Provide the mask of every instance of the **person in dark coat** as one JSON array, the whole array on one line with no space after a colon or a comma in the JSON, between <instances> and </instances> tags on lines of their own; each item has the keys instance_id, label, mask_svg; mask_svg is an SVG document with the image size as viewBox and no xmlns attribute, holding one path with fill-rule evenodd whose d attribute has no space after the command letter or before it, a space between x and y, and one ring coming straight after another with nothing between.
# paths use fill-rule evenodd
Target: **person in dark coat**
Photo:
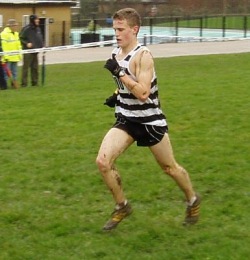
<instances>
[{"instance_id":1,"label":"person in dark coat","mask_svg":"<svg viewBox=\"0 0 250 260\"><path fill-rule=\"evenodd\" d=\"M43 38L41 30L39 26L39 19L37 15L33 14L30 17L30 23L21 30L20 35L20 39L22 46L23 50L29 49L33 49L42 48L44 44L43 43ZM31 85L34 86L38 86L38 79L39 75L38 70L38 55L37 51L36 53L27 53L23 55L22 77L21 87L26 87L28 84L28 72L30 68L31 76Z\"/></svg>"}]
</instances>

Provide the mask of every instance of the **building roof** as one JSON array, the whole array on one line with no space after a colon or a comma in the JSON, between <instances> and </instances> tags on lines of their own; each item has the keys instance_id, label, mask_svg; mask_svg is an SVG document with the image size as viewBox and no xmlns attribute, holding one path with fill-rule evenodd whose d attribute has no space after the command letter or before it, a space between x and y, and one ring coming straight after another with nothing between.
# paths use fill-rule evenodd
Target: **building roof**
<instances>
[{"instance_id":1,"label":"building roof","mask_svg":"<svg viewBox=\"0 0 250 260\"><path fill-rule=\"evenodd\" d=\"M73 7L77 6L77 0L0 0L0 5L3 6L30 6L28 5L37 6L59 6L57 5L64 6L68 6Z\"/></svg>"},{"instance_id":2,"label":"building roof","mask_svg":"<svg viewBox=\"0 0 250 260\"><path fill-rule=\"evenodd\" d=\"M0 3L19 4L33 4L48 3L48 4L51 3L71 3L76 4L77 1L75 0L0 0Z\"/></svg>"}]
</instances>

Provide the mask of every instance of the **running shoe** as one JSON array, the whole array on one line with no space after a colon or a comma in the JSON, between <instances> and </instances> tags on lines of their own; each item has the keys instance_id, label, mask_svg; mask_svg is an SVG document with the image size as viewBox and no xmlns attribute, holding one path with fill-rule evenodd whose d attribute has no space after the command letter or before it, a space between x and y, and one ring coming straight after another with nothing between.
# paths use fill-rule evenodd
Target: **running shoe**
<instances>
[{"instance_id":1,"label":"running shoe","mask_svg":"<svg viewBox=\"0 0 250 260\"><path fill-rule=\"evenodd\" d=\"M106 231L114 229L121 221L132 213L132 209L129 203L127 203L124 207L120 208L115 208L115 209L111 215L111 219L107 222L103 228L103 230L107 230Z\"/></svg>"},{"instance_id":2,"label":"running shoe","mask_svg":"<svg viewBox=\"0 0 250 260\"><path fill-rule=\"evenodd\" d=\"M196 223L197 223L198 219L199 219L199 215L201 199L199 195L196 194L196 199L193 203L192 205L188 205L186 209L186 215L185 219L183 223L183 225L192 225Z\"/></svg>"}]
</instances>

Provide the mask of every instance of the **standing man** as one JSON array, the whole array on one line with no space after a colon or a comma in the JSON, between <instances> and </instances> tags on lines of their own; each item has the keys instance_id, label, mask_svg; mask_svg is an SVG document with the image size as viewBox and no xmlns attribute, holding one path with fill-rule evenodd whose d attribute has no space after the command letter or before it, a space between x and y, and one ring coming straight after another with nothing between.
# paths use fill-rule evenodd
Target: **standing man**
<instances>
[{"instance_id":1,"label":"standing man","mask_svg":"<svg viewBox=\"0 0 250 260\"><path fill-rule=\"evenodd\" d=\"M22 49L19 37L19 33L17 32L17 28L18 24L15 19L9 19L7 26L1 33L2 48L4 52L11 51L19 51ZM16 54L14 55L4 55L2 61L2 62L6 64L8 68L7 68L10 72L12 79L12 83L11 81L12 86L16 89L18 88L17 77L17 67L18 63L21 59L21 54ZM8 77L6 72L5 75L6 83L8 78Z\"/></svg>"},{"instance_id":2,"label":"standing man","mask_svg":"<svg viewBox=\"0 0 250 260\"><path fill-rule=\"evenodd\" d=\"M115 111L116 121L112 128L108 131L101 144L96 162L106 184L113 196L116 205L110 219L103 227L104 230L112 230L126 217L132 213L132 208L125 195L122 188L121 179L115 164L116 159L129 147L136 141L138 146L144 146L148 147L165 173L172 177L177 184L184 193L187 203L186 214L183 225L196 224L199 216L200 198L193 188L187 171L175 161L175 159L168 134L168 128L166 119L160 107L157 82L152 55L146 47L138 43L137 37L141 23L141 19L138 13L132 8L125 8L116 12L113 16L113 28L115 32L118 47L113 50L111 58L108 59L104 67L111 72L116 82L119 89Z\"/></svg>"},{"instance_id":3,"label":"standing man","mask_svg":"<svg viewBox=\"0 0 250 260\"><path fill-rule=\"evenodd\" d=\"M20 38L22 45L23 49L33 49L42 48L43 46L43 39L40 27L39 26L39 19L37 15L34 14L30 16L30 23L26 26L24 27L20 33ZM38 86L38 53L28 53L23 55L22 79L21 86L25 88L28 84L28 72L30 68L31 76L31 85L34 86Z\"/></svg>"}]
</instances>

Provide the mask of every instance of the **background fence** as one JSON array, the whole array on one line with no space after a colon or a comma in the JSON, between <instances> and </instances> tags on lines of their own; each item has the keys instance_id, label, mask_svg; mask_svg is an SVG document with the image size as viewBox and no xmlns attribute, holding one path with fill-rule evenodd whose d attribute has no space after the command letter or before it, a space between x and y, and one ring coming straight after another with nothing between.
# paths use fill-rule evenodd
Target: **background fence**
<instances>
[{"instance_id":1,"label":"background fence","mask_svg":"<svg viewBox=\"0 0 250 260\"><path fill-rule=\"evenodd\" d=\"M223 40L223 38L246 38L250 37L250 15L227 15L199 16L173 16L151 17L144 17L142 20L142 26L138 36L144 44L150 44L170 42L188 41L192 41L196 40L201 41L205 41L216 38ZM48 24L48 33L46 41L46 47L57 46L62 46L72 44L78 44L110 40L114 39L114 32L112 28L112 18L100 19L94 17L91 19L75 19L71 22L65 21L52 23ZM19 21L18 31L21 31L21 22Z\"/></svg>"},{"instance_id":2,"label":"background fence","mask_svg":"<svg viewBox=\"0 0 250 260\"><path fill-rule=\"evenodd\" d=\"M228 37L235 38L245 38L250 37L250 15L215 15L213 16L188 16L183 17L179 16L163 17L147 17L143 18L140 36L144 38L144 42L146 37L146 41L151 44L165 42L177 42L184 39L187 41L192 39L195 37L201 41L211 38L224 38ZM114 33L112 29L112 21L110 18L106 19L98 19L94 18L91 20L73 20L71 28L71 43L74 44L107 40L110 40L114 38ZM157 42L156 38L161 38Z\"/></svg>"}]
</instances>

